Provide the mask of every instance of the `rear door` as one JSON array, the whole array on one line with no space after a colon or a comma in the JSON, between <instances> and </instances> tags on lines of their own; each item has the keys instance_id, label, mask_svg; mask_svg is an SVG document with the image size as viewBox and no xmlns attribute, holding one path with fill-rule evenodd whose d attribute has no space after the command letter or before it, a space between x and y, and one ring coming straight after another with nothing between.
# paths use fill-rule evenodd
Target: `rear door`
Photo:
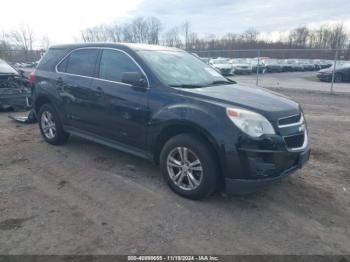
<instances>
[{"instance_id":1,"label":"rear door","mask_svg":"<svg viewBox=\"0 0 350 262\"><path fill-rule=\"evenodd\" d=\"M99 53L99 49L89 48L82 49L78 49L72 52L58 65L57 70L58 72L56 82L56 86L62 98L64 108L68 122L68 125L79 129L91 132L97 132L96 123L99 116L95 114L96 110L95 109L96 104L100 98L91 89L91 85L93 81L93 77L96 76L97 65L97 60Z\"/></svg>"},{"instance_id":2,"label":"rear door","mask_svg":"<svg viewBox=\"0 0 350 262\"><path fill-rule=\"evenodd\" d=\"M343 74L344 80L345 81L349 82L350 80L350 66L348 69L347 67L344 71L344 76Z\"/></svg>"},{"instance_id":3,"label":"rear door","mask_svg":"<svg viewBox=\"0 0 350 262\"><path fill-rule=\"evenodd\" d=\"M99 116L98 121L99 132L103 137L115 140L124 144L136 147L143 148L145 141L145 133L146 125L149 119L149 112L147 100L148 88L136 88L130 85L121 82L122 74L126 72L137 72L144 75L143 71L130 55L121 50L109 49L102 50L100 61L98 79L93 79L92 88L96 94L100 99L96 108L96 112Z\"/></svg>"}]
</instances>

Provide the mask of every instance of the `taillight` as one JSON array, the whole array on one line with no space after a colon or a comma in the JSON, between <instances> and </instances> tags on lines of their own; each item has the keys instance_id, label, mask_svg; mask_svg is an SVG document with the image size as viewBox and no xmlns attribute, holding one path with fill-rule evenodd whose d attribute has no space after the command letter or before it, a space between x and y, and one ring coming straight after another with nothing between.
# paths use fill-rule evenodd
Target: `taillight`
<instances>
[{"instance_id":1,"label":"taillight","mask_svg":"<svg viewBox=\"0 0 350 262\"><path fill-rule=\"evenodd\" d=\"M33 87L35 83L35 77L36 79L35 74L35 70L31 72L28 79L29 79L29 83L30 87Z\"/></svg>"}]
</instances>

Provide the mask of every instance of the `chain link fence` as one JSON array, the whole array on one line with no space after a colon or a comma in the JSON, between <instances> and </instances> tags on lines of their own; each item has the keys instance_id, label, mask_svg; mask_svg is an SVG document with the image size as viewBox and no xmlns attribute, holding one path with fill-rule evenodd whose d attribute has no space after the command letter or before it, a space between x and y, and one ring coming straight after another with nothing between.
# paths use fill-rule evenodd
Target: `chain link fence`
<instances>
[{"instance_id":1,"label":"chain link fence","mask_svg":"<svg viewBox=\"0 0 350 262\"><path fill-rule=\"evenodd\" d=\"M191 52L196 54L204 61L234 80L241 84L252 85L268 88L283 88L316 91L334 93L350 93L350 50L310 49L250 49L248 50L217 50L195 51Z\"/></svg>"},{"instance_id":2,"label":"chain link fence","mask_svg":"<svg viewBox=\"0 0 350 262\"><path fill-rule=\"evenodd\" d=\"M44 51L40 50L12 50L14 49L8 50L4 50L0 49L0 59L2 59L8 62L9 63L30 63L38 61L41 57L43 55Z\"/></svg>"}]
</instances>

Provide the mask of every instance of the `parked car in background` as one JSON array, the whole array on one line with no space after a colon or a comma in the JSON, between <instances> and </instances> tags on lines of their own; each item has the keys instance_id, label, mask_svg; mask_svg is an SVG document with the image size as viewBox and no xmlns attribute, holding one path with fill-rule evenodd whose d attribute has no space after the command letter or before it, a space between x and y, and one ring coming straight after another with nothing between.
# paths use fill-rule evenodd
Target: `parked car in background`
<instances>
[{"instance_id":1,"label":"parked car in background","mask_svg":"<svg viewBox=\"0 0 350 262\"><path fill-rule=\"evenodd\" d=\"M285 59L284 62L290 66L292 72L299 72L304 71L304 69L302 65L297 61L299 60L293 59Z\"/></svg>"},{"instance_id":2,"label":"parked car in background","mask_svg":"<svg viewBox=\"0 0 350 262\"><path fill-rule=\"evenodd\" d=\"M219 72L224 76L228 76L233 74L232 69L232 65L229 60L230 59L224 58L215 58L217 59L212 59L209 61L209 65L211 66Z\"/></svg>"},{"instance_id":3,"label":"parked car in background","mask_svg":"<svg viewBox=\"0 0 350 262\"><path fill-rule=\"evenodd\" d=\"M298 63L303 67L304 71L315 71L316 69L316 68L313 62L309 60L304 59L300 59L299 58Z\"/></svg>"},{"instance_id":4,"label":"parked car in background","mask_svg":"<svg viewBox=\"0 0 350 262\"><path fill-rule=\"evenodd\" d=\"M6 62L0 58L0 109L25 109L30 107L30 102L31 92L28 79L24 77L23 72L17 70L11 66Z\"/></svg>"},{"instance_id":5,"label":"parked car in background","mask_svg":"<svg viewBox=\"0 0 350 262\"><path fill-rule=\"evenodd\" d=\"M200 57L200 60L205 63L208 64L209 64L210 58L206 57Z\"/></svg>"},{"instance_id":6,"label":"parked car in background","mask_svg":"<svg viewBox=\"0 0 350 262\"><path fill-rule=\"evenodd\" d=\"M350 80L350 63L346 63L342 64L337 64L335 68L334 81L334 82L338 83L343 82L349 82ZM331 66L331 67L320 70L317 74L317 78L322 81L329 82L331 82L332 81L333 73L334 66Z\"/></svg>"},{"instance_id":7,"label":"parked car in background","mask_svg":"<svg viewBox=\"0 0 350 262\"><path fill-rule=\"evenodd\" d=\"M257 58L248 58L247 61L251 66L252 68L252 73L257 73L257 71L260 73L264 73L266 71L266 67L262 61Z\"/></svg>"},{"instance_id":8,"label":"parked car in background","mask_svg":"<svg viewBox=\"0 0 350 262\"><path fill-rule=\"evenodd\" d=\"M194 199L206 198L217 189L234 194L250 193L277 181L300 168L308 161L310 153L308 131L301 106L297 103L281 95L258 88L238 85L227 79L192 55L180 49L136 44L91 43L54 46L49 49L40 62L35 72L35 83L33 94L33 107L38 118L40 131L45 141L56 146L65 143L72 134L148 159L160 165L161 172L171 189L182 196Z\"/></svg>"},{"instance_id":9,"label":"parked car in background","mask_svg":"<svg viewBox=\"0 0 350 262\"><path fill-rule=\"evenodd\" d=\"M319 63L315 60L310 60L310 62L314 64L316 72L317 71L322 69L322 68L320 64L321 63Z\"/></svg>"},{"instance_id":10,"label":"parked car in background","mask_svg":"<svg viewBox=\"0 0 350 262\"><path fill-rule=\"evenodd\" d=\"M319 69L324 69L332 66L333 64L333 62L327 60L319 59L314 59L313 62L318 65Z\"/></svg>"},{"instance_id":11,"label":"parked car in background","mask_svg":"<svg viewBox=\"0 0 350 262\"><path fill-rule=\"evenodd\" d=\"M286 61L287 60L278 60L278 62L281 67L281 71L284 72L294 72L295 70L294 66Z\"/></svg>"},{"instance_id":12,"label":"parked car in background","mask_svg":"<svg viewBox=\"0 0 350 262\"><path fill-rule=\"evenodd\" d=\"M232 72L235 74L251 74L252 72L252 65L245 59L232 59L228 62L230 62L232 66Z\"/></svg>"},{"instance_id":13,"label":"parked car in background","mask_svg":"<svg viewBox=\"0 0 350 262\"><path fill-rule=\"evenodd\" d=\"M262 60L262 61L266 68L266 71L270 73L281 72L282 72L282 68L278 60L276 59L266 59Z\"/></svg>"}]
</instances>

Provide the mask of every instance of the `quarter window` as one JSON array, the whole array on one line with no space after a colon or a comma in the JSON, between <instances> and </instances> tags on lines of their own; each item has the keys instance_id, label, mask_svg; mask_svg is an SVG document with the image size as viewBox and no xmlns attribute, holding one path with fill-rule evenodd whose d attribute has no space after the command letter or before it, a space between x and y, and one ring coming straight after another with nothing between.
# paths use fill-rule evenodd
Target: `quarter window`
<instances>
[{"instance_id":1,"label":"quarter window","mask_svg":"<svg viewBox=\"0 0 350 262\"><path fill-rule=\"evenodd\" d=\"M59 65L58 70L62 72L66 72L66 73L84 76L88 76L90 77L94 76L95 67L98 54L99 51L96 49L81 49L83 50L78 50L71 53L68 58L67 58Z\"/></svg>"},{"instance_id":2,"label":"quarter window","mask_svg":"<svg viewBox=\"0 0 350 262\"><path fill-rule=\"evenodd\" d=\"M122 74L126 72L136 72L141 73L139 68L131 58L124 53L119 51L113 50L103 50L100 65L99 78L104 79L112 81L121 82Z\"/></svg>"}]
</instances>

